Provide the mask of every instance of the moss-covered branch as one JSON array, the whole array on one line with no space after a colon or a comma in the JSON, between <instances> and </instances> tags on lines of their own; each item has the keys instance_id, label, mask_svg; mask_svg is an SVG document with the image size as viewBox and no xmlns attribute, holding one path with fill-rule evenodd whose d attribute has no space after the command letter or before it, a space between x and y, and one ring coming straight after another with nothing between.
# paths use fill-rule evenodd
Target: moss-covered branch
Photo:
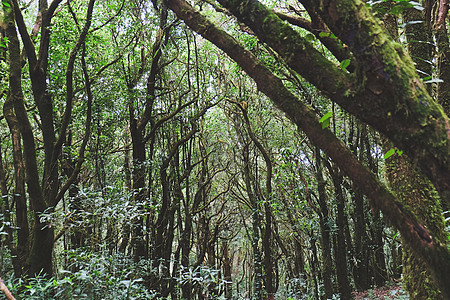
<instances>
[{"instance_id":1,"label":"moss-covered branch","mask_svg":"<svg viewBox=\"0 0 450 300\"><path fill-rule=\"evenodd\" d=\"M330 62L287 24L280 19L270 10L256 0L239 1L218 0L242 22L251 28L260 39L276 50L289 66L314 85L332 100L364 122L368 123L391 139L397 147L404 150L414 163L418 165L431 180L448 204L450 191L450 144L449 140L450 122L442 109L428 94L424 85L417 74L413 63L400 44L395 43L384 30L365 4L359 0L337 1L301 1L311 14L317 13L335 35L348 46L356 59L357 77L353 77Z\"/></svg>"}]
</instances>

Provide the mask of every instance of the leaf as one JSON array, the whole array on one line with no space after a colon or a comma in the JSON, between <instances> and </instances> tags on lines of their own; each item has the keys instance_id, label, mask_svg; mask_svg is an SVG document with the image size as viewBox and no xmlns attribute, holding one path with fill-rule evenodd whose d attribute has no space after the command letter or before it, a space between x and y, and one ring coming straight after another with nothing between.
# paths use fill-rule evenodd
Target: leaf
<instances>
[{"instance_id":1,"label":"leaf","mask_svg":"<svg viewBox=\"0 0 450 300\"><path fill-rule=\"evenodd\" d=\"M397 236L398 236L399 232L396 232L393 237L392 239L394 242Z\"/></svg>"},{"instance_id":2,"label":"leaf","mask_svg":"<svg viewBox=\"0 0 450 300\"><path fill-rule=\"evenodd\" d=\"M2 1L2 4L6 7L11 7L11 6L8 2L4 1Z\"/></svg>"},{"instance_id":3,"label":"leaf","mask_svg":"<svg viewBox=\"0 0 450 300\"><path fill-rule=\"evenodd\" d=\"M330 35L330 33L324 32L320 32L319 35L319 37L323 37L321 38L325 37L329 37Z\"/></svg>"},{"instance_id":4,"label":"leaf","mask_svg":"<svg viewBox=\"0 0 450 300\"><path fill-rule=\"evenodd\" d=\"M424 81L424 83L441 83L445 81L439 78L435 78L433 79Z\"/></svg>"},{"instance_id":5,"label":"leaf","mask_svg":"<svg viewBox=\"0 0 450 300\"><path fill-rule=\"evenodd\" d=\"M332 114L332 112L329 112L325 114L319 121L319 123L321 123L330 118L331 118Z\"/></svg>"},{"instance_id":6,"label":"leaf","mask_svg":"<svg viewBox=\"0 0 450 300\"><path fill-rule=\"evenodd\" d=\"M399 156L401 156L403 154L403 150L398 150L397 148L397 151L396 151Z\"/></svg>"},{"instance_id":7,"label":"leaf","mask_svg":"<svg viewBox=\"0 0 450 300\"><path fill-rule=\"evenodd\" d=\"M384 158L385 159L389 158L390 157L394 154L396 150L395 149L391 149L385 153Z\"/></svg>"},{"instance_id":8,"label":"leaf","mask_svg":"<svg viewBox=\"0 0 450 300\"><path fill-rule=\"evenodd\" d=\"M350 59L346 59L344 60L340 63L340 65L341 69L345 71L346 71L347 68L350 64Z\"/></svg>"},{"instance_id":9,"label":"leaf","mask_svg":"<svg viewBox=\"0 0 450 300\"><path fill-rule=\"evenodd\" d=\"M332 112L329 112L325 114L319 121L322 125L322 129L327 128L329 126L330 122L330 118L331 118L333 114Z\"/></svg>"},{"instance_id":10,"label":"leaf","mask_svg":"<svg viewBox=\"0 0 450 300\"><path fill-rule=\"evenodd\" d=\"M400 28L403 28L409 25L420 24L424 22L423 20L412 20L414 21L410 21L406 23L399 25Z\"/></svg>"},{"instance_id":11,"label":"leaf","mask_svg":"<svg viewBox=\"0 0 450 300\"><path fill-rule=\"evenodd\" d=\"M322 129L324 129L328 127L329 127L330 123L330 119L328 119L321 123L322 125Z\"/></svg>"},{"instance_id":12,"label":"leaf","mask_svg":"<svg viewBox=\"0 0 450 300\"><path fill-rule=\"evenodd\" d=\"M407 1L398 1L398 4L394 5L389 12L390 13L395 15L399 15L400 14L405 10L409 8L411 8L415 6Z\"/></svg>"},{"instance_id":13,"label":"leaf","mask_svg":"<svg viewBox=\"0 0 450 300\"><path fill-rule=\"evenodd\" d=\"M306 35L305 38L308 42L312 42L315 38L316 37L312 34L310 33Z\"/></svg>"}]
</instances>

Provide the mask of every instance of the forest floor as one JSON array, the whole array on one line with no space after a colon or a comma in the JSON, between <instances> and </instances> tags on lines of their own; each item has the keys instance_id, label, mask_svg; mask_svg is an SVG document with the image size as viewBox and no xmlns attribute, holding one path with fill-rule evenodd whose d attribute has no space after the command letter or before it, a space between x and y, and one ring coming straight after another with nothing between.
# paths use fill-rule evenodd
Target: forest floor
<instances>
[{"instance_id":1,"label":"forest floor","mask_svg":"<svg viewBox=\"0 0 450 300\"><path fill-rule=\"evenodd\" d=\"M407 293L400 284L393 284L391 285L360 292L353 292L354 299L357 300L380 299L384 300L393 299L397 299L408 300L409 298Z\"/></svg>"}]
</instances>

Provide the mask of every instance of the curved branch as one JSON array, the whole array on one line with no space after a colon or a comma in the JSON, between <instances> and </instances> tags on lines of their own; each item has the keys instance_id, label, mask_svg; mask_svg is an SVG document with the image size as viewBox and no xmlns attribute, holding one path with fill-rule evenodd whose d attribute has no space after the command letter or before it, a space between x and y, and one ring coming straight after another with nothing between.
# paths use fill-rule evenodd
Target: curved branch
<instances>
[{"instance_id":1,"label":"curved branch","mask_svg":"<svg viewBox=\"0 0 450 300\"><path fill-rule=\"evenodd\" d=\"M92 96L91 83L89 77L85 60L86 52L86 48L83 43L83 51L81 59L82 61L82 67L85 80L86 93L88 98L87 107L85 126L86 130L79 152L77 161L74 169L71 175L64 185L63 185L55 198L53 205L56 205L63 197L65 193L75 181L78 175L81 170L82 163L84 162L84 156L85 150L91 134L92 108L93 94Z\"/></svg>"},{"instance_id":2,"label":"curved branch","mask_svg":"<svg viewBox=\"0 0 450 300\"><path fill-rule=\"evenodd\" d=\"M110 17L106 22L91 30L91 33L96 31L102 28L108 24L118 16L122 10L124 6L125 0L123 0L121 5L119 9L116 13L116 14Z\"/></svg>"},{"instance_id":3,"label":"curved branch","mask_svg":"<svg viewBox=\"0 0 450 300\"><path fill-rule=\"evenodd\" d=\"M25 50L25 51L27 55L30 67L30 69L34 69L37 63L37 59L35 51L35 48L30 36L28 33L26 25L17 0L12 0L13 6L14 7L15 19Z\"/></svg>"},{"instance_id":4,"label":"curved branch","mask_svg":"<svg viewBox=\"0 0 450 300\"><path fill-rule=\"evenodd\" d=\"M8 300L15 300L15 298L9 290L7 286L5 285L3 280L2 279L1 277L0 280L0 291L2 291L5 295Z\"/></svg>"},{"instance_id":5,"label":"curved branch","mask_svg":"<svg viewBox=\"0 0 450 300\"><path fill-rule=\"evenodd\" d=\"M84 44L91 22L95 0L90 0L88 5L88 9L86 18L86 22L82 31L75 45L70 54L68 63L66 71L66 102L65 109L61 124L61 128L59 132L59 136L57 141L55 144L55 150L52 155L59 155L59 152L66 137L66 132L71 118L73 102L73 73L75 60L80 47Z\"/></svg>"},{"instance_id":6,"label":"curved branch","mask_svg":"<svg viewBox=\"0 0 450 300\"><path fill-rule=\"evenodd\" d=\"M362 1L350 0L348 5L342 5L336 0L324 1L326 5L319 1L305 0L300 1L311 15L319 15L333 33L349 47L356 59L357 72L351 75L335 66L319 53L301 36L277 17L274 13L256 0L248 0L239 2L227 0L218 0L221 4L228 8L237 18L251 28L260 39L276 50L289 66L313 84L333 101L360 119L384 134L409 156L424 172L439 192L443 201L450 203L450 122L440 106L429 96L424 85L418 76L413 63L404 51L401 45L394 42L384 30Z\"/></svg>"}]
</instances>

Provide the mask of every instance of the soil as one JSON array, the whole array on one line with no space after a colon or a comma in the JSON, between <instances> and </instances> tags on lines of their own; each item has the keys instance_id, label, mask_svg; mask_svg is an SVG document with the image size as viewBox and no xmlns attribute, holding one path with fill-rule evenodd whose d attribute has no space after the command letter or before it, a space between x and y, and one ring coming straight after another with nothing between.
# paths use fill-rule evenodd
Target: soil
<instances>
[{"instance_id":1,"label":"soil","mask_svg":"<svg viewBox=\"0 0 450 300\"><path fill-rule=\"evenodd\" d=\"M353 292L354 299L357 300L380 299L384 300L391 299L403 299L405 300L409 298L404 290L401 285L394 284L390 286L386 286L366 291L357 292Z\"/></svg>"}]
</instances>

